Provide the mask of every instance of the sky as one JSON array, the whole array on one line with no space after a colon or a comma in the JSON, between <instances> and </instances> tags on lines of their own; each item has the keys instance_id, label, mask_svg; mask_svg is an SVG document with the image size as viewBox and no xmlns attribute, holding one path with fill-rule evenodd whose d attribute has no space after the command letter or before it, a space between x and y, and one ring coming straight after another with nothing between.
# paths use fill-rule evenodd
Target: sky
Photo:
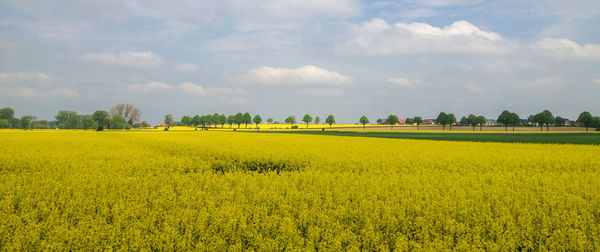
<instances>
[{"instance_id":1,"label":"sky","mask_svg":"<svg viewBox=\"0 0 600 252\"><path fill-rule=\"evenodd\" d=\"M183 1L139 0L92 0L86 1L0 0L0 107L13 107L17 116L30 115L50 121L59 110L74 110L81 114L90 114L97 110L108 110L117 103L131 103L142 111L142 120L154 123L161 122L167 113L178 119L185 115L247 112L282 121L290 114L300 118L305 114L323 117L333 113L339 123L354 123L364 114L372 121L393 114L403 117L435 118L439 112L454 113L458 118L472 113L495 119L505 108L524 117L548 109L556 115L574 119L584 110L600 115L600 0L516 0L494 1L472 0L401 0L397 1L335 0L187 0Z\"/></svg>"}]
</instances>

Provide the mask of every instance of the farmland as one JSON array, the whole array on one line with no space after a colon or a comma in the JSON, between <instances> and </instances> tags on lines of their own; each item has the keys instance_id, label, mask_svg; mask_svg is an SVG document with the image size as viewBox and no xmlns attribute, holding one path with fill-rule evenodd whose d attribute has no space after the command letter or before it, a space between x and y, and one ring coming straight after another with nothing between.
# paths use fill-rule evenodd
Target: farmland
<instances>
[{"instance_id":1,"label":"farmland","mask_svg":"<svg viewBox=\"0 0 600 252\"><path fill-rule=\"evenodd\" d=\"M600 249L600 145L590 145L440 141L303 134L255 134L219 131L115 131L101 132L69 131L7 131L0 131L0 250L93 250L108 249L137 250L181 250L194 248L201 250L376 250L445 249L468 250L596 250Z\"/></svg>"}]
</instances>

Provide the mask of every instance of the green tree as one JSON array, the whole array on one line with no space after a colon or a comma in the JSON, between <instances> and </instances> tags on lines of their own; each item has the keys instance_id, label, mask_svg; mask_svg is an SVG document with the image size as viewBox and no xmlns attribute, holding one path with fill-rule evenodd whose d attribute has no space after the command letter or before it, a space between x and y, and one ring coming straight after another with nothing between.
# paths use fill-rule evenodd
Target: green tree
<instances>
[{"instance_id":1,"label":"green tree","mask_svg":"<svg viewBox=\"0 0 600 252\"><path fill-rule=\"evenodd\" d=\"M191 125L194 125L192 126L197 127L201 122L200 123L201 117L199 115L195 115L191 120Z\"/></svg>"},{"instance_id":2,"label":"green tree","mask_svg":"<svg viewBox=\"0 0 600 252\"><path fill-rule=\"evenodd\" d=\"M262 121L262 119L260 115L256 114L253 119L253 121L256 125L257 129L258 127L258 123L259 125Z\"/></svg>"},{"instance_id":3,"label":"green tree","mask_svg":"<svg viewBox=\"0 0 600 252\"><path fill-rule=\"evenodd\" d=\"M415 123L414 122L413 118L407 117L405 120L405 124L407 125L411 125Z\"/></svg>"},{"instance_id":4,"label":"green tree","mask_svg":"<svg viewBox=\"0 0 600 252\"><path fill-rule=\"evenodd\" d=\"M335 124L336 122L335 117L332 115L328 115L325 121L326 124L329 124L330 128L332 128L332 124Z\"/></svg>"},{"instance_id":5,"label":"green tree","mask_svg":"<svg viewBox=\"0 0 600 252\"><path fill-rule=\"evenodd\" d=\"M445 130L445 125L449 124L450 122L448 114L447 114L444 112L440 112L436 120L437 123L443 125L443 130Z\"/></svg>"},{"instance_id":6,"label":"green tree","mask_svg":"<svg viewBox=\"0 0 600 252\"><path fill-rule=\"evenodd\" d=\"M286 123L291 124L290 128L291 127L296 123L296 121L295 116L288 116L285 120Z\"/></svg>"},{"instance_id":7,"label":"green tree","mask_svg":"<svg viewBox=\"0 0 600 252\"><path fill-rule=\"evenodd\" d=\"M587 132L589 127L594 127L594 122L595 124L594 117L589 112L585 111L578 116L577 123L580 125L584 125L582 126L586 127L586 132Z\"/></svg>"},{"instance_id":8,"label":"green tree","mask_svg":"<svg viewBox=\"0 0 600 252\"><path fill-rule=\"evenodd\" d=\"M450 130L450 131L452 130L452 126L456 123L456 118L454 114L450 113L451 114L447 114L447 118Z\"/></svg>"},{"instance_id":9,"label":"green tree","mask_svg":"<svg viewBox=\"0 0 600 252\"><path fill-rule=\"evenodd\" d=\"M505 126L505 130L506 132L508 127L512 121L512 113L507 110L505 110L498 116L497 121L497 122Z\"/></svg>"},{"instance_id":10,"label":"green tree","mask_svg":"<svg viewBox=\"0 0 600 252\"><path fill-rule=\"evenodd\" d=\"M77 113L74 111L69 111L61 110L55 115L55 119L57 120L58 127L62 129L75 129L78 127L78 123L79 119Z\"/></svg>"},{"instance_id":11,"label":"green tree","mask_svg":"<svg viewBox=\"0 0 600 252\"><path fill-rule=\"evenodd\" d=\"M111 117L110 124L110 128L113 129L125 129L129 127L129 125L125 119L120 115L116 114ZM165 119L165 123L167 123L166 118ZM171 118L171 124L172 122L172 116ZM168 116L170 116L169 114Z\"/></svg>"},{"instance_id":12,"label":"green tree","mask_svg":"<svg viewBox=\"0 0 600 252\"><path fill-rule=\"evenodd\" d=\"M386 120L388 124L392 125L391 126L391 129L393 129L393 126L397 123L398 123L399 118L395 115L389 115Z\"/></svg>"},{"instance_id":13,"label":"green tree","mask_svg":"<svg viewBox=\"0 0 600 252\"><path fill-rule=\"evenodd\" d=\"M368 118L364 115L359 119L359 124L360 122L363 126L363 129L366 129L366 124L370 123L369 122Z\"/></svg>"},{"instance_id":14,"label":"green tree","mask_svg":"<svg viewBox=\"0 0 600 252\"><path fill-rule=\"evenodd\" d=\"M3 119L8 121L9 123L14 117L14 111L13 109L9 107L5 107L5 108L0 109L0 120Z\"/></svg>"},{"instance_id":15,"label":"green tree","mask_svg":"<svg viewBox=\"0 0 600 252\"><path fill-rule=\"evenodd\" d=\"M167 114L164 119L164 123L167 124L167 128L170 128L174 121L173 116L171 114ZM114 115L113 118L112 120L114 120Z\"/></svg>"},{"instance_id":16,"label":"green tree","mask_svg":"<svg viewBox=\"0 0 600 252\"><path fill-rule=\"evenodd\" d=\"M548 110L544 110L544 111L535 115L534 114L533 120L534 122L539 124L542 132L543 130L543 126L545 123L548 132L549 130L549 124L551 124L555 122L555 119L551 112Z\"/></svg>"},{"instance_id":17,"label":"green tree","mask_svg":"<svg viewBox=\"0 0 600 252\"><path fill-rule=\"evenodd\" d=\"M221 114L220 116L219 114L218 123L221 124L222 127L220 128L224 128L224 124L227 123L227 117L223 114Z\"/></svg>"},{"instance_id":18,"label":"green tree","mask_svg":"<svg viewBox=\"0 0 600 252\"><path fill-rule=\"evenodd\" d=\"M47 120L36 120L38 121L33 121L31 127L35 129L48 129L50 128L49 124Z\"/></svg>"},{"instance_id":19,"label":"green tree","mask_svg":"<svg viewBox=\"0 0 600 252\"><path fill-rule=\"evenodd\" d=\"M273 124L274 119L272 118L268 118L267 121L267 123L271 124L272 122Z\"/></svg>"},{"instance_id":20,"label":"green tree","mask_svg":"<svg viewBox=\"0 0 600 252\"><path fill-rule=\"evenodd\" d=\"M555 125L558 126L565 126L565 123L567 119L560 116L556 116L555 119Z\"/></svg>"},{"instance_id":21,"label":"green tree","mask_svg":"<svg viewBox=\"0 0 600 252\"><path fill-rule=\"evenodd\" d=\"M417 124L418 130L420 130L420 127L419 126L423 123L423 119L419 116L415 116L413 119L413 122Z\"/></svg>"},{"instance_id":22,"label":"green tree","mask_svg":"<svg viewBox=\"0 0 600 252\"><path fill-rule=\"evenodd\" d=\"M85 130L92 128L96 128L97 127L97 123L94 120L94 119L93 115L81 115L80 117L81 123L81 127Z\"/></svg>"},{"instance_id":23,"label":"green tree","mask_svg":"<svg viewBox=\"0 0 600 252\"><path fill-rule=\"evenodd\" d=\"M27 130L28 129L32 129L32 121L33 121L36 119L32 116L22 116L19 121L20 128Z\"/></svg>"},{"instance_id":24,"label":"green tree","mask_svg":"<svg viewBox=\"0 0 600 252\"><path fill-rule=\"evenodd\" d=\"M108 127L108 124L110 120L109 115L110 114L106 111L100 110L96 111L92 114L93 119L97 124L97 131L101 131L106 127Z\"/></svg>"},{"instance_id":25,"label":"green tree","mask_svg":"<svg viewBox=\"0 0 600 252\"><path fill-rule=\"evenodd\" d=\"M244 123L246 128L249 123L252 123L252 119L251 115L247 112L243 114L243 123Z\"/></svg>"},{"instance_id":26,"label":"green tree","mask_svg":"<svg viewBox=\"0 0 600 252\"><path fill-rule=\"evenodd\" d=\"M305 114L302 120L302 121L306 123L307 128L309 127L309 123L312 122L313 118L308 114Z\"/></svg>"},{"instance_id":27,"label":"green tree","mask_svg":"<svg viewBox=\"0 0 600 252\"><path fill-rule=\"evenodd\" d=\"M239 129L241 125L244 121L244 115L241 113L237 113L235 116L234 122L238 125L238 127Z\"/></svg>"},{"instance_id":28,"label":"green tree","mask_svg":"<svg viewBox=\"0 0 600 252\"><path fill-rule=\"evenodd\" d=\"M232 126L235 122L235 116L233 115L229 115L227 118L227 124L231 125L230 126L231 129L232 127Z\"/></svg>"},{"instance_id":29,"label":"green tree","mask_svg":"<svg viewBox=\"0 0 600 252\"><path fill-rule=\"evenodd\" d=\"M11 126L11 124L9 120L7 119L0 119L0 128L10 128Z\"/></svg>"},{"instance_id":30,"label":"green tree","mask_svg":"<svg viewBox=\"0 0 600 252\"><path fill-rule=\"evenodd\" d=\"M183 125L188 126L192 125L192 118L190 116L184 115L181 119L180 121Z\"/></svg>"},{"instance_id":31,"label":"green tree","mask_svg":"<svg viewBox=\"0 0 600 252\"><path fill-rule=\"evenodd\" d=\"M477 116L475 120L476 120L476 122L479 126L480 127L480 131L482 131L482 127L484 126L487 121L487 119L483 116Z\"/></svg>"},{"instance_id":32,"label":"green tree","mask_svg":"<svg viewBox=\"0 0 600 252\"><path fill-rule=\"evenodd\" d=\"M316 116L314 120L314 124L319 124L320 122L320 117L318 116Z\"/></svg>"}]
</instances>

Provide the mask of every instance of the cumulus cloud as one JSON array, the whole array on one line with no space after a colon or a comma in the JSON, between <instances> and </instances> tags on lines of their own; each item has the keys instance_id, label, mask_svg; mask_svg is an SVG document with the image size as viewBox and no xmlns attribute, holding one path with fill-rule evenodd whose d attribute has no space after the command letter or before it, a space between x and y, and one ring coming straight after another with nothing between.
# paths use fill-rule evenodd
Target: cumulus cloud
<instances>
[{"instance_id":1,"label":"cumulus cloud","mask_svg":"<svg viewBox=\"0 0 600 252\"><path fill-rule=\"evenodd\" d=\"M556 57L562 59L568 58L577 59L600 60L600 44L589 44L581 45L577 42L566 39L544 38L536 42L535 48L545 53L550 53L551 56Z\"/></svg>"},{"instance_id":2,"label":"cumulus cloud","mask_svg":"<svg viewBox=\"0 0 600 252\"><path fill-rule=\"evenodd\" d=\"M169 91L175 89L170 85L163 82L147 82L149 83L141 84L135 84L128 86L129 91L134 92L150 93L155 92L160 92Z\"/></svg>"},{"instance_id":3,"label":"cumulus cloud","mask_svg":"<svg viewBox=\"0 0 600 252\"><path fill-rule=\"evenodd\" d=\"M344 85L352 82L352 78L341 74L337 72L331 71L311 65L305 65L298 68L277 68L264 66L259 68L253 69L249 71L248 76L253 80L259 83L267 85L305 85L309 84L332 85Z\"/></svg>"},{"instance_id":4,"label":"cumulus cloud","mask_svg":"<svg viewBox=\"0 0 600 252\"><path fill-rule=\"evenodd\" d=\"M72 98L79 97L79 92L69 88L63 87L61 88L59 88L52 90L51 94L58 97L68 97Z\"/></svg>"},{"instance_id":5,"label":"cumulus cloud","mask_svg":"<svg viewBox=\"0 0 600 252\"><path fill-rule=\"evenodd\" d=\"M174 68L176 71L183 72L194 72L198 70L199 68L197 65L188 63L184 63L186 64L180 64L175 66Z\"/></svg>"},{"instance_id":6,"label":"cumulus cloud","mask_svg":"<svg viewBox=\"0 0 600 252\"><path fill-rule=\"evenodd\" d=\"M151 52L146 52L128 51L126 52L122 52L118 54L115 54L111 52L107 53L87 53L82 55L81 58L84 62L93 63L97 63L112 66L117 66L140 67L144 68L147 67L155 67L163 64L164 60L159 56Z\"/></svg>"},{"instance_id":7,"label":"cumulus cloud","mask_svg":"<svg viewBox=\"0 0 600 252\"><path fill-rule=\"evenodd\" d=\"M4 87L0 86L0 97L17 98L22 98L33 97L37 96L42 93L38 90L39 89L24 87Z\"/></svg>"},{"instance_id":8,"label":"cumulus cloud","mask_svg":"<svg viewBox=\"0 0 600 252\"><path fill-rule=\"evenodd\" d=\"M391 78L388 78L387 81L397 86L398 86L406 88L410 88L420 83L420 80L413 80L405 78L399 77L395 77Z\"/></svg>"},{"instance_id":9,"label":"cumulus cloud","mask_svg":"<svg viewBox=\"0 0 600 252\"><path fill-rule=\"evenodd\" d=\"M352 28L352 38L345 44L340 46L340 50L363 54L407 54L430 53L465 53L488 54L501 54L509 51L509 47L506 41L497 33L489 31L484 31L467 21L461 20L441 28L424 23L400 23L390 24L383 20L375 17L374 19Z\"/></svg>"},{"instance_id":10,"label":"cumulus cloud","mask_svg":"<svg viewBox=\"0 0 600 252\"><path fill-rule=\"evenodd\" d=\"M51 76L48 75L42 72L37 72L33 71L35 72L16 72L4 73L0 73L0 83L16 82L27 81L44 82L48 81L52 79Z\"/></svg>"},{"instance_id":11,"label":"cumulus cloud","mask_svg":"<svg viewBox=\"0 0 600 252\"><path fill-rule=\"evenodd\" d=\"M183 92L191 95L200 96L226 95L237 94L243 94L245 93L243 89L234 89L227 87L221 87L217 88L209 87L206 88L202 86L189 82L183 82L178 86L179 90L183 91Z\"/></svg>"}]
</instances>

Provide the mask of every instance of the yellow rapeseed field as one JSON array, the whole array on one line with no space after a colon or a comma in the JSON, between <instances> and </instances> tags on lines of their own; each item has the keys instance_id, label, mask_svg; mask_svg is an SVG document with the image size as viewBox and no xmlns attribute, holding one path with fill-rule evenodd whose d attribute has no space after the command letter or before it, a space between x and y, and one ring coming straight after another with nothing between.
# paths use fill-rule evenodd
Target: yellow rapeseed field
<instances>
[{"instance_id":1,"label":"yellow rapeseed field","mask_svg":"<svg viewBox=\"0 0 600 252\"><path fill-rule=\"evenodd\" d=\"M144 131L122 132L46 131L0 131L0 250L182 250L191 249L215 251L232 250L445 250L585 250L600 251L600 146L585 145L477 143L284 134L265 134L217 131Z\"/></svg>"}]
</instances>

